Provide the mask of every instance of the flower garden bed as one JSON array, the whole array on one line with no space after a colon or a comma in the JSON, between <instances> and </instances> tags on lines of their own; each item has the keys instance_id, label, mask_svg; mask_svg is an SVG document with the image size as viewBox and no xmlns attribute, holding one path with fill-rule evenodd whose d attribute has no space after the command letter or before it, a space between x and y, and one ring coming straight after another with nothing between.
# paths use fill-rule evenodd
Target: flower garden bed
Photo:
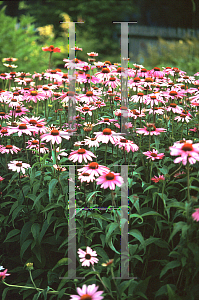
<instances>
[{"instance_id":1,"label":"flower garden bed","mask_svg":"<svg viewBox=\"0 0 199 300\"><path fill-rule=\"evenodd\" d=\"M51 46L42 49L50 52L49 68L42 73L28 74L13 71L12 59L7 59L10 72L1 74L2 88L0 94L0 160L1 166L0 181L1 259L2 299L13 297L17 299L73 299L90 300L111 299L191 299L199 298L199 252L198 231L199 211L198 207L199 185L199 87L198 72L193 76L186 76L186 72L174 67L158 68L147 70L140 64L123 71L121 65L108 62L95 62L96 53L89 53L89 63L76 59L72 61L64 59L66 71L51 68L51 56L53 52L59 52L59 48ZM74 257L76 268L74 278L68 278L70 263L68 246L70 231L70 202L75 196L75 240L74 247L77 251ZM123 228L128 228L125 267L125 278L121 274L122 239L126 232ZM127 77L128 106L122 107L121 76ZM70 89L68 69L73 69L75 77L75 92ZM126 210L129 219L124 217L121 202L126 195L128 199ZM71 105L74 101L76 113L70 123L69 120ZM127 178L122 177L122 170L127 170ZM126 133L120 132L123 123Z\"/></svg>"}]
</instances>

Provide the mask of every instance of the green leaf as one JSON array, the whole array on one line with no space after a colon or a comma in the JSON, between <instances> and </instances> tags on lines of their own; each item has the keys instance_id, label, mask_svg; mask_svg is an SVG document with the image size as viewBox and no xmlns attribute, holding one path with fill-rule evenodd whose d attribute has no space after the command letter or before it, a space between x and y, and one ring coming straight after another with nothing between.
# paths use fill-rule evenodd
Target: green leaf
<instances>
[{"instance_id":1,"label":"green leaf","mask_svg":"<svg viewBox=\"0 0 199 300\"><path fill-rule=\"evenodd\" d=\"M40 295L41 295L41 291L38 292L38 293L34 295L33 300L38 300Z\"/></svg>"},{"instance_id":2,"label":"green leaf","mask_svg":"<svg viewBox=\"0 0 199 300\"><path fill-rule=\"evenodd\" d=\"M25 241L22 245L20 249L20 255L21 261L25 252L28 248L32 242L34 240L31 239L29 239Z\"/></svg>"},{"instance_id":3,"label":"green leaf","mask_svg":"<svg viewBox=\"0 0 199 300\"><path fill-rule=\"evenodd\" d=\"M43 197L48 191L47 187L46 189L45 189L39 194L34 202L33 208L35 206L42 196Z\"/></svg>"},{"instance_id":4,"label":"green leaf","mask_svg":"<svg viewBox=\"0 0 199 300\"><path fill-rule=\"evenodd\" d=\"M104 250L103 248L99 247L95 247L95 252L96 250L97 255L100 255L103 259L105 264L106 261L109 261L109 258L107 254Z\"/></svg>"},{"instance_id":5,"label":"green leaf","mask_svg":"<svg viewBox=\"0 0 199 300\"><path fill-rule=\"evenodd\" d=\"M165 274L168 270L173 269L177 267L181 266L181 262L176 260L177 261L172 261L168 263L167 264L162 270L160 274L160 279L164 274L165 276Z\"/></svg>"},{"instance_id":6,"label":"green leaf","mask_svg":"<svg viewBox=\"0 0 199 300\"><path fill-rule=\"evenodd\" d=\"M111 290L111 283L109 278L107 277L102 277L102 280L107 288L109 289L110 292Z\"/></svg>"},{"instance_id":7,"label":"green leaf","mask_svg":"<svg viewBox=\"0 0 199 300\"><path fill-rule=\"evenodd\" d=\"M136 229L133 229L129 231L129 234L136 238L138 241L139 239L139 241L143 247L144 248L144 252L146 252L146 247L144 239L140 231Z\"/></svg>"},{"instance_id":8,"label":"green leaf","mask_svg":"<svg viewBox=\"0 0 199 300\"><path fill-rule=\"evenodd\" d=\"M43 289L45 290L41 293L43 293L44 299L45 300L47 300L48 290L49 292L50 288L48 285L46 289Z\"/></svg>"},{"instance_id":9,"label":"green leaf","mask_svg":"<svg viewBox=\"0 0 199 300\"><path fill-rule=\"evenodd\" d=\"M58 183L58 180L54 178L54 179L51 180L49 184L49 201L51 201L53 194L53 192L57 183Z\"/></svg>"},{"instance_id":10,"label":"green leaf","mask_svg":"<svg viewBox=\"0 0 199 300\"><path fill-rule=\"evenodd\" d=\"M173 226L173 231L170 236L168 242L172 241L171 240L177 232L184 229L184 233L188 228L188 227L187 223L186 223L182 221L181 221L177 223L174 223Z\"/></svg>"},{"instance_id":11,"label":"green leaf","mask_svg":"<svg viewBox=\"0 0 199 300\"><path fill-rule=\"evenodd\" d=\"M148 186L145 190L144 188L144 192L148 191L146 190L154 189L158 189L157 186L153 185Z\"/></svg>"},{"instance_id":12,"label":"green leaf","mask_svg":"<svg viewBox=\"0 0 199 300\"><path fill-rule=\"evenodd\" d=\"M118 228L118 223L114 223L116 222L109 224L107 228L108 232L106 234L106 243L108 241L111 235L116 228Z\"/></svg>"},{"instance_id":13,"label":"green leaf","mask_svg":"<svg viewBox=\"0 0 199 300\"><path fill-rule=\"evenodd\" d=\"M115 248L112 241L112 237L111 237L108 242L109 247L116 253L120 255L121 255Z\"/></svg>"},{"instance_id":14,"label":"green leaf","mask_svg":"<svg viewBox=\"0 0 199 300\"><path fill-rule=\"evenodd\" d=\"M8 291L8 290L12 290L10 289L12 288L8 287L4 289L2 295L2 300L6 300L6 298L5 298Z\"/></svg>"},{"instance_id":15,"label":"green leaf","mask_svg":"<svg viewBox=\"0 0 199 300\"><path fill-rule=\"evenodd\" d=\"M13 230L9 232L5 240L3 241L6 242L13 237L19 234L20 232L20 230L18 229L13 229Z\"/></svg>"},{"instance_id":16,"label":"green leaf","mask_svg":"<svg viewBox=\"0 0 199 300\"><path fill-rule=\"evenodd\" d=\"M61 258L53 268L52 271L58 267L64 265L68 265L68 258L62 258L62 260Z\"/></svg>"},{"instance_id":17,"label":"green leaf","mask_svg":"<svg viewBox=\"0 0 199 300\"><path fill-rule=\"evenodd\" d=\"M30 221L26 223L25 223L21 231L20 238L20 245L22 245L28 236L30 232L31 234L31 227L32 223Z\"/></svg>"},{"instance_id":18,"label":"green leaf","mask_svg":"<svg viewBox=\"0 0 199 300\"><path fill-rule=\"evenodd\" d=\"M137 223L141 224L143 223L143 219L140 215L136 214L132 214L131 213L130 218L137 218L142 219L140 220L142 221Z\"/></svg>"},{"instance_id":19,"label":"green leaf","mask_svg":"<svg viewBox=\"0 0 199 300\"><path fill-rule=\"evenodd\" d=\"M39 241L40 227L41 226L37 223L34 223L31 227L31 231L34 239L37 244Z\"/></svg>"}]
</instances>

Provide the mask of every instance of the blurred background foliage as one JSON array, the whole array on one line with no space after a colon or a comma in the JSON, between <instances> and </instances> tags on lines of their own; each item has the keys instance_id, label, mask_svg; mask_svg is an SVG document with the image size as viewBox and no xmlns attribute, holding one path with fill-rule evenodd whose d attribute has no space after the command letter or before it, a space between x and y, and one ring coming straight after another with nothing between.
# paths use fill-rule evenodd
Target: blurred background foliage
<instances>
[{"instance_id":1,"label":"blurred background foliage","mask_svg":"<svg viewBox=\"0 0 199 300\"><path fill-rule=\"evenodd\" d=\"M178 0L159 1L155 0L150 2L145 0L119 1L112 0L106 1L101 1L89 0L84 2L79 0L69 1L41 0L34 0L24 1L16 0L14 1L0 1L1 16L0 59L7 57L14 57L18 58L17 64L19 67L15 70L33 73L45 71L48 65L49 53L42 51L42 47L53 45L61 49L61 53L55 53L52 57L54 68L58 67L64 70L63 58L68 58L68 24L59 22L79 21L83 21L85 24L76 24L76 36L77 46L83 48L83 51L77 53L77 57L82 60L88 60L87 52L93 51L99 53L98 60L103 61L108 60L112 62L120 62L120 36L121 24L113 24L113 21L137 21L139 25L174 27L182 27L195 29L199 27L199 21L196 17L199 9L199 3L194 1L181 0L180 5ZM178 67L186 71L190 75L197 71L199 66L199 47L197 39L190 40L186 40L170 42L161 40L158 49L154 46L147 46L148 55L142 53L142 51L135 61L131 61L130 67L134 63L143 64L146 68L150 69L156 66L165 66ZM1 72L8 71L6 67L2 65Z\"/></svg>"}]
</instances>

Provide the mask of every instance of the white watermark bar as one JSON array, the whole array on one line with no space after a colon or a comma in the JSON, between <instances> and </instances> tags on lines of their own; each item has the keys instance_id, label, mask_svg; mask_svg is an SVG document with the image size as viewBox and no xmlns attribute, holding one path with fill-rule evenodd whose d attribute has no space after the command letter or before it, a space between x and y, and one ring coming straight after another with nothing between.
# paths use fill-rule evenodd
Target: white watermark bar
<instances>
[{"instance_id":1,"label":"white watermark bar","mask_svg":"<svg viewBox=\"0 0 199 300\"><path fill-rule=\"evenodd\" d=\"M75 127L76 119L76 111L75 106L76 108L75 95L76 77L74 73L75 73L76 69L74 68L68 68L69 88L70 93L71 91L71 95L69 95L68 114L68 119L69 129L75 130L76 130L76 125ZM69 60L75 64L76 55L75 54L76 52L75 47L76 41L75 24L78 23L85 23L83 22L59 22L62 23L69 23Z\"/></svg>"},{"instance_id":2,"label":"white watermark bar","mask_svg":"<svg viewBox=\"0 0 199 300\"><path fill-rule=\"evenodd\" d=\"M128 56L129 52L128 33L128 24L134 24L138 22L112 22L114 23L121 24L121 109L120 126L120 130L122 134L130 134L126 125L128 120Z\"/></svg>"},{"instance_id":3,"label":"white watermark bar","mask_svg":"<svg viewBox=\"0 0 199 300\"><path fill-rule=\"evenodd\" d=\"M121 277L115 277L115 279L136 279L136 277L129 277L129 259L128 236L128 211L129 207L128 196L128 167L133 165L114 165L121 167L121 175L124 181L123 185L121 187L121 207L115 208L117 207L112 207L112 209L121 209L120 228L121 226ZM84 277L76 277L76 255L77 251L76 246L76 223L75 218L76 214L75 193L75 170L76 166L70 165L64 165L69 167L69 192L68 209L69 207L68 234L68 277L61 277L58 279L84 279ZM82 208L85 210L106 210L111 208L92 207L94 208ZM83 165L76 165L79 166Z\"/></svg>"}]
</instances>

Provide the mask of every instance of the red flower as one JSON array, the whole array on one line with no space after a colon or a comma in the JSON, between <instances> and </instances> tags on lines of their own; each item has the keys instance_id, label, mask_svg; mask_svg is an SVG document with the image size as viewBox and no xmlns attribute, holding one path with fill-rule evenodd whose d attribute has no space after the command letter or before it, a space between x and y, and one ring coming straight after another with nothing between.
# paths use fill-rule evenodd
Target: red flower
<instances>
[{"instance_id":1,"label":"red flower","mask_svg":"<svg viewBox=\"0 0 199 300\"><path fill-rule=\"evenodd\" d=\"M55 52L60 52L60 48L56 47L55 47L52 45L48 46L50 47L42 47L43 52L44 51Z\"/></svg>"}]
</instances>

